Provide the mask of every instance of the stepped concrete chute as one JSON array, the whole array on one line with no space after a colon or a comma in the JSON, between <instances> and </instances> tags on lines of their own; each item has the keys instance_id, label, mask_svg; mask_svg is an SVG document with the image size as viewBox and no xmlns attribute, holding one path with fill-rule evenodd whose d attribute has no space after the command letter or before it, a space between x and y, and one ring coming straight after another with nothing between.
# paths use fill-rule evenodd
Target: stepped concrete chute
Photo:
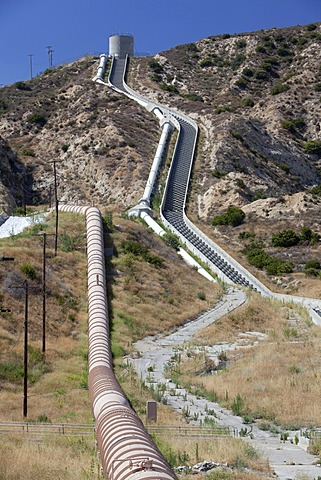
<instances>
[{"instance_id":1,"label":"stepped concrete chute","mask_svg":"<svg viewBox=\"0 0 321 480\"><path fill-rule=\"evenodd\" d=\"M195 122L186 115L150 101L144 98L126 85L125 78L128 58L124 59L113 58L113 61L108 83L113 89L131 98L152 112L157 112L158 116L163 116L179 131L165 189L160 211L164 226L177 235L181 241L211 269L219 278L225 282L251 288L265 296L284 302L290 302L302 304L308 309L312 319L316 323L321 322L321 300L308 298L276 294L270 290L252 274L219 246L196 227L187 217L185 213L186 198L197 139L198 128ZM146 221L147 215L152 215L148 205L143 203L131 209L131 214L144 215ZM160 228L155 228L156 233ZM150 187L146 186L146 192Z\"/></svg>"}]
</instances>

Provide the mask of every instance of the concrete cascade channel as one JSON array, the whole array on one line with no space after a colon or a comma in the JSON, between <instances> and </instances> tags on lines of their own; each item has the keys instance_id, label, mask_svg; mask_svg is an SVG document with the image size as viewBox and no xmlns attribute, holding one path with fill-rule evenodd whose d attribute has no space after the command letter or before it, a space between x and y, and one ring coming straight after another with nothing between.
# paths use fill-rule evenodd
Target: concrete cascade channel
<instances>
[{"instance_id":1,"label":"concrete cascade channel","mask_svg":"<svg viewBox=\"0 0 321 480\"><path fill-rule=\"evenodd\" d=\"M243 424L242 418L233 415L230 411L221 408L219 404L195 397L164 378L164 367L176 351L179 344L182 348L196 332L242 304L246 297L244 291L236 287L249 287L265 296L283 301L299 303L305 306L316 324L321 325L321 300L277 294L271 291L188 220L185 214L185 204L197 136L197 126L194 121L182 114L145 99L126 85L125 79L128 57L113 56L108 82L103 81L108 57L102 54L97 76L93 80L100 84L108 86L130 98L157 115L161 121L170 122L179 132L160 210L162 220L165 227L175 233L191 252L196 255L209 266L213 273L230 286L219 304L209 311L180 328L173 334L162 337L145 338L134 345L139 354L137 358L127 358L144 381L155 387L160 384L166 385L164 392L167 404L180 413L188 408L191 419L203 417L205 409L213 409L216 414L215 419L218 426L229 427L231 432L237 432L249 426ZM321 468L314 464L318 458L306 452L308 440L301 436L298 445L292 442L281 443L280 437L252 426L252 435L243 437L267 457L273 470L281 480L292 479L302 474L317 479L321 474ZM129 212L133 215L141 216L156 233L162 235L166 233L152 218L148 199L144 198ZM290 432L294 439L295 434L300 435L300 432ZM152 375L148 371L152 365Z\"/></svg>"}]
</instances>

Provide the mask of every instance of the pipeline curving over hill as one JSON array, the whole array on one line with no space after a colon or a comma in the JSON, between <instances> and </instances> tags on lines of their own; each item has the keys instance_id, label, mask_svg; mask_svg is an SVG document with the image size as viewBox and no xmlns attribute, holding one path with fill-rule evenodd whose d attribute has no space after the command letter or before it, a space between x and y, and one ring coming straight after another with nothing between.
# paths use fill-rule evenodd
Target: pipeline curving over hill
<instances>
[{"instance_id":1,"label":"pipeline curving over hill","mask_svg":"<svg viewBox=\"0 0 321 480\"><path fill-rule=\"evenodd\" d=\"M164 194L160 211L162 220L166 228L175 233L186 246L204 262L208 265L213 272L225 282L252 288L266 296L270 296L270 291L259 281L205 235L204 233L200 236L197 228L187 218L185 212L185 205L197 139L198 131L197 124L187 116L145 99L126 85L125 80L128 58L120 59L113 57L108 83L113 89L136 101L153 113L160 112L178 132L178 136L167 180Z\"/></svg>"},{"instance_id":2,"label":"pipeline curving over hill","mask_svg":"<svg viewBox=\"0 0 321 480\"><path fill-rule=\"evenodd\" d=\"M167 179L163 198L160 210L161 217L164 225L179 237L182 243L186 245L189 250L199 258L224 282L250 288L265 296L284 302L292 302L302 304L307 308L314 323L321 325L321 300L317 299L274 293L245 268L207 236L188 219L185 212L186 199L194 156L198 132L197 124L189 117L179 112L170 109L147 99L138 94L126 84L125 80L128 58L113 58L107 85L103 80L98 82L109 86L118 92L124 94L138 103L177 129L178 133L176 144ZM153 164L154 173L144 194L148 193L148 201L143 197L135 207L128 212L139 216L159 235L164 235L165 231L151 218L151 211L148 207L151 193L156 181L155 164ZM179 252L191 266L193 261L191 256L181 248ZM198 271L206 276L205 270L198 265ZM108 59L105 57L105 66ZM166 135L170 134L169 128Z\"/></svg>"},{"instance_id":3,"label":"pipeline curving over hill","mask_svg":"<svg viewBox=\"0 0 321 480\"><path fill-rule=\"evenodd\" d=\"M89 390L92 408L96 424L96 435L104 476L110 480L175 480L176 476L159 451L136 413L131 407L113 372L112 358L110 340L104 252L103 229L100 211L95 207L84 207L68 205L60 205L59 210L66 212L72 212L86 215L87 242L88 282L88 354Z\"/></svg>"}]
</instances>

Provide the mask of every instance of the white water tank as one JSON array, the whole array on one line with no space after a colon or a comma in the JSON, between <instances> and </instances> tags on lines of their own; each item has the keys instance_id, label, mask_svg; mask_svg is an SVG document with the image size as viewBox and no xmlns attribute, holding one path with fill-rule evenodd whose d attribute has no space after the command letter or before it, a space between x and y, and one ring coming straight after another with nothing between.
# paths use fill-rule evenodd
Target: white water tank
<instances>
[{"instance_id":1,"label":"white water tank","mask_svg":"<svg viewBox=\"0 0 321 480\"><path fill-rule=\"evenodd\" d=\"M117 34L109 36L109 54L112 58L114 56L118 58L125 58L127 54L130 56L134 56L134 39L133 35L129 34Z\"/></svg>"}]
</instances>

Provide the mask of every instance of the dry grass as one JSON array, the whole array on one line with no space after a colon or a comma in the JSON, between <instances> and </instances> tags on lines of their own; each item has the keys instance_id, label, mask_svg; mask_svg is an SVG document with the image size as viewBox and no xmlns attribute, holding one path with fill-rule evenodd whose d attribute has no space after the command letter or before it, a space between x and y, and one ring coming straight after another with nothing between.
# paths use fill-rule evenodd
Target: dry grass
<instances>
[{"instance_id":1,"label":"dry grass","mask_svg":"<svg viewBox=\"0 0 321 480\"><path fill-rule=\"evenodd\" d=\"M289 307L285 307L256 296L241 308L221 319L198 335L198 340L208 345L213 344L240 342L243 332L262 332L266 337L254 345L255 335L247 343L253 345L248 349L237 350L227 354L230 361L226 369L215 374L199 377L189 374L182 377L185 381L217 394L219 401L231 408L237 397L241 397L240 415L249 415L261 421L268 421L290 427L304 427L320 424L321 406L321 394L320 390L321 372L320 354L321 338L320 329L309 322L304 311ZM190 363L187 362L185 367L181 367L181 371L190 371Z\"/></svg>"},{"instance_id":2,"label":"dry grass","mask_svg":"<svg viewBox=\"0 0 321 480\"><path fill-rule=\"evenodd\" d=\"M117 375L132 404L144 422L146 401L152 397L131 370L123 363L122 354L130 350L133 339L175 328L178 324L214 304L222 293L219 287L206 281L185 265L177 255L159 239L147 231L140 223L122 218L115 218L116 227L108 241L114 244L115 255L108 263L110 297L112 301L112 345L119 358L115 359ZM59 252L58 258L49 258L48 265L54 280L49 280L51 290L64 288L77 302L77 308L71 309L55 303L57 299L53 294L52 307L48 313L49 328L46 361L47 370L29 387L28 418L36 421L40 416L46 417L53 422L76 423L89 423L93 422L87 391L81 387L86 381L87 320L86 309L86 262L83 252L66 253ZM23 480L29 478L77 478L98 479L96 456L91 440L63 439L48 438L44 443L28 445L24 438L4 437L0 470L0 478ZM232 467L221 471L221 478L243 480L245 468L249 478L255 480L269 475L267 464L259 458L257 453L241 440L221 438L211 442L205 441L183 440L168 436L160 441L160 447L167 459L178 458L185 450L188 454L190 465L203 458L227 463ZM2 349L1 362L11 359L10 355L22 356L21 334L22 330L23 298L12 299L19 313L15 322L9 322L3 317L0 333ZM21 420L22 403L20 383L3 382L0 394L0 419L7 421ZM32 260L38 274L41 264L40 244L36 249L33 238L3 240L2 244L6 253L16 257L14 269L23 260L30 258L30 250L34 252ZM148 248L150 253L163 259L163 266L157 267L139 258L130 258L122 251L121 244L123 239L137 239ZM31 329L30 343L36 348L40 348L41 311L36 302L32 300L33 318L36 326ZM181 419L165 405L158 403L158 425L181 425ZM61 215L61 228L71 235L84 228L80 217ZM17 460L13 468L8 459L14 456ZM12 300L8 293L4 293L4 301ZM76 318L69 326L71 312ZM204 292L205 300L200 299L199 292Z\"/></svg>"},{"instance_id":3,"label":"dry grass","mask_svg":"<svg viewBox=\"0 0 321 480\"><path fill-rule=\"evenodd\" d=\"M99 477L99 468L95 446L94 438L89 436L82 438L62 438L37 440L33 440L29 437L15 436L2 436L0 454L0 480L54 480L62 478L68 480L79 479L96 480L103 477Z\"/></svg>"},{"instance_id":4,"label":"dry grass","mask_svg":"<svg viewBox=\"0 0 321 480\"><path fill-rule=\"evenodd\" d=\"M119 256L113 257L111 269L119 274L114 276L112 286L113 326L114 338L121 343L127 351L130 346L130 341L149 335L169 331L188 319L215 304L221 293L221 289L217 284L208 282L183 262L174 250L170 249L163 241L152 234L138 222L124 219L117 219L117 227L113 235L114 246ZM123 239L139 241L148 248L150 253L162 258L164 262L161 267L157 267L145 261L140 257L135 257L122 251L121 244ZM200 296L206 299L201 301ZM204 296L198 294L202 292Z\"/></svg>"},{"instance_id":5,"label":"dry grass","mask_svg":"<svg viewBox=\"0 0 321 480\"><path fill-rule=\"evenodd\" d=\"M178 442L178 438L167 434L166 439L166 445L163 437L156 438L156 442L163 451L167 452L167 457L172 460L172 464L181 465L193 465L199 462L206 461L213 461L227 465L214 470L206 475L206 478L228 479L239 480L243 478L251 479L266 478L272 477L268 462L260 458L259 453L250 445L241 439L222 437L209 440L207 439L192 439L180 437Z\"/></svg>"},{"instance_id":6,"label":"dry grass","mask_svg":"<svg viewBox=\"0 0 321 480\"><path fill-rule=\"evenodd\" d=\"M41 284L42 246L38 238L24 235L1 240L0 244L2 252L16 258L14 263L3 263L1 271L1 303L11 307L13 314L8 316L2 313L0 329L1 364L22 364L23 350L23 333L24 299L22 294L15 295L8 287L8 278L20 285L26 277L19 271L22 262L29 262L36 270L36 279L30 281L30 285L37 287L38 294L30 293L29 314L30 331L29 344L40 357L33 367L30 357L29 372L41 370L33 383L29 381L28 398L28 420L47 419L52 422L75 423L93 423L86 384L87 320L86 275L86 258L83 250L66 253L59 250L57 258L53 258L52 237L48 237L47 282L47 345L45 362L41 357L41 332L42 306L39 288ZM130 349L133 338L172 328L190 315L194 315L215 302L220 290L215 284L210 284L183 264L174 251L148 232L140 223L117 218L113 241L116 255L110 266L117 275L111 278L110 292L113 313L113 344ZM93 463L93 452L89 443L71 439L62 445L52 438L39 445L28 445L22 438L6 437L3 441L3 457L0 462L0 478L12 479L41 478L97 478L97 474L90 476ZM22 421L22 378L1 380L0 401L0 421ZM158 268L146 262L136 259L130 264L120 250L121 240L134 235L147 245L151 254L164 258L164 265ZM146 401L151 395L140 387L140 381L134 378L129 382L122 365L117 368L124 387L133 404L144 420ZM60 214L60 231L72 236L84 232L84 218L71 214ZM180 419L165 406L159 405L158 424L180 424ZM47 233L53 233L53 218L49 218ZM197 296L198 291L204 292L207 300L200 300ZM9 460L13 455L17 460L13 469ZM116 363L122 363L121 356ZM80 247L85 246L81 239ZM186 303L186 310L182 301Z\"/></svg>"}]
</instances>

